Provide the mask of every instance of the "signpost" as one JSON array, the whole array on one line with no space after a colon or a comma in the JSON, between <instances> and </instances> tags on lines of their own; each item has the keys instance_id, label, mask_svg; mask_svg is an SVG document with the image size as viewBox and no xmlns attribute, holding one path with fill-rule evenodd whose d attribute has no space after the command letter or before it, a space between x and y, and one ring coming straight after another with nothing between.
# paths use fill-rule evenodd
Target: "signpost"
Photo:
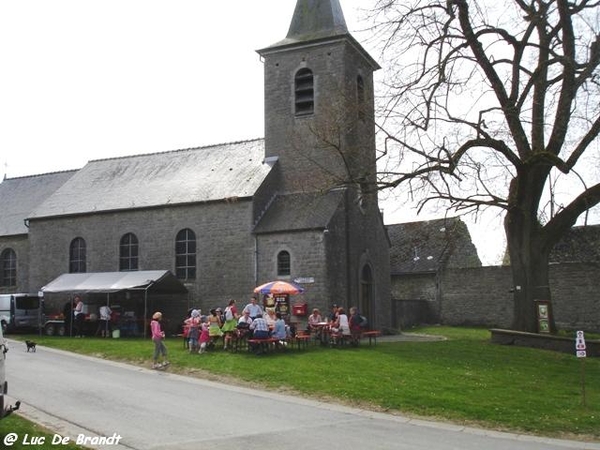
<instances>
[{"instance_id":1,"label":"signpost","mask_svg":"<svg viewBox=\"0 0 600 450\"><path fill-rule=\"evenodd\" d=\"M581 374L582 396L582 402L583 406L586 406L585 383L585 359L587 355L586 350L585 337L583 331L577 331L575 343L576 355L581 361Z\"/></svg>"}]
</instances>

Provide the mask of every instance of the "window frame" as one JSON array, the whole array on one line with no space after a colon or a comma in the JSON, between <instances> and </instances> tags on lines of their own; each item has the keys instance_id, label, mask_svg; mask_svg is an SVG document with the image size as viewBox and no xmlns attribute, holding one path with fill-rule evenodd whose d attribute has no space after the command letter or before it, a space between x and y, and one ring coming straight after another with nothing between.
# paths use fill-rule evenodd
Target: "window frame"
<instances>
[{"instance_id":1,"label":"window frame","mask_svg":"<svg viewBox=\"0 0 600 450\"><path fill-rule=\"evenodd\" d=\"M69 248L69 273L87 273L87 245L85 239L79 237L75 237L71 242Z\"/></svg>"},{"instance_id":2,"label":"window frame","mask_svg":"<svg viewBox=\"0 0 600 450\"><path fill-rule=\"evenodd\" d=\"M0 286L5 287L15 287L17 284L17 256L15 251L11 248L5 248L0 254L0 258L2 266L0 276Z\"/></svg>"},{"instance_id":3,"label":"window frame","mask_svg":"<svg viewBox=\"0 0 600 450\"><path fill-rule=\"evenodd\" d=\"M291 277L291 253L287 250L282 250L277 253L277 259L276 257L277 262L276 269L278 277ZM284 261L283 257L287 258Z\"/></svg>"},{"instance_id":4,"label":"window frame","mask_svg":"<svg viewBox=\"0 0 600 450\"><path fill-rule=\"evenodd\" d=\"M125 272L130 271L135 271L139 270L139 241L136 235L130 232L123 235L120 240L119 245L119 271Z\"/></svg>"},{"instance_id":5,"label":"window frame","mask_svg":"<svg viewBox=\"0 0 600 450\"><path fill-rule=\"evenodd\" d=\"M197 275L197 241L195 232L189 228L183 228L177 234L175 240L175 274L178 279L185 280L195 280ZM184 251L180 251L180 246L184 246ZM184 264L179 263L184 258Z\"/></svg>"}]
</instances>

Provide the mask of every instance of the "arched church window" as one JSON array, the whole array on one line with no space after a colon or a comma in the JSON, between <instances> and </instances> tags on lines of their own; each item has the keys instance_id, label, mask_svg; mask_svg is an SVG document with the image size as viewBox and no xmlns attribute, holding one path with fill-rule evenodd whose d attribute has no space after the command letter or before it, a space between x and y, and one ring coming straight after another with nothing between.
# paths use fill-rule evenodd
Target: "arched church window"
<instances>
[{"instance_id":1,"label":"arched church window","mask_svg":"<svg viewBox=\"0 0 600 450\"><path fill-rule=\"evenodd\" d=\"M295 74L295 112L296 116L309 115L314 113L314 81L313 72L307 68L302 68Z\"/></svg>"},{"instance_id":2,"label":"arched church window","mask_svg":"<svg viewBox=\"0 0 600 450\"><path fill-rule=\"evenodd\" d=\"M284 250L279 252L277 258L277 272L278 276L290 276L291 272L291 260L290 253Z\"/></svg>"},{"instance_id":3,"label":"arched church window","mask_svg":"<svg viewBox=\"0 0 600 450\"><path fill-rule=\"evenodd\" d=\"M137 237L132 233L127 233L121 238L120 245L120 250L119 271L136 271L139 267L139 246Z\"/></svg>"},{"instance_id":4,"label":"arched church window","mask_svg":"<svg viewBox=\"0 0 600 450\"><path fill-rule=\"evenodd\" d=\"M86 273L86 241L82 238L78 237L73 239L70 245L69 254L69 273Z\"/></svg>"},{"instance_id":5,"label":"arched church window","mask_svg":"<svg viewBox=\"0 0 600 450\"><path fill-rule=\"evenodd\" d=\"M17 259L16 254L13 249L8 248L3 251L0 258L2 263L2 269L0 283L1 287L11 287L16 286L17 274Z\"/></svg>"},{"instance_id":6,"label":"arched church window","mask_svg":"<svg viewBox=\"0 0 600 450\"><path fill-rule=\"evenodd\" d=\"M175 266L176 278L185 280L196 278L196 237L194 232L190 229L181 229L176 236L175 251Z\"/></svg>"},{"instance_id":7,"label":"arched church window","mask_svg":"<svg viewBox=\"0 0 600 450\"><path fill-rule=\"evenodd\" d=\"M363 121L365 117L365 100L364 81L361 75L357 75L357 102L358 118Z\"/></svg>"}]
</instances>

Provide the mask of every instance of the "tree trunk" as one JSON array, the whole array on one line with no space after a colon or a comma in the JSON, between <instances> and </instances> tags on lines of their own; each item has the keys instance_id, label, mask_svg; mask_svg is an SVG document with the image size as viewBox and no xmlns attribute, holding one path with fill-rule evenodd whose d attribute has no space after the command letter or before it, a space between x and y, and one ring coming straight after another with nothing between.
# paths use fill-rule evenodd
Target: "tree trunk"
<instances>
[{"instance_id":1,"label":"tree trunk","mask_svg":"<svg viewBox=\"0 0 600 450\"><path fill-rule=\"evenodd\" d=\"M548 332L554 333L556 329L552 313L549 280L549 256L550 250L542 243L540 229L540 225L537 220L529 216L508 211L505 220L505 228L513 278L514 305L513 330L536 333L540 331L538 326L537 301L545 301L549 302Z\"/></svg>"}]
</instances>

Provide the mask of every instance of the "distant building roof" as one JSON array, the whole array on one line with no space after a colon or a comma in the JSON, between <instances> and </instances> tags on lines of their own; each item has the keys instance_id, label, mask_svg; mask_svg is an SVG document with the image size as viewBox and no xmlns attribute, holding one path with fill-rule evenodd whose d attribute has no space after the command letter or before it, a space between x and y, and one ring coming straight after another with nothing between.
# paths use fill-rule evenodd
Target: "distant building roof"
<instances>
[{"instance_id":1,"label":"distant building roof","mask_svg":"<svg viewBox=\"0 0 600 450\"><path fill-rule=\"evenodd\" d=\"M276 196L254 228L254 232L259 234L282 231L316 229L323 229L327 227L341 202L345 191L339 189L324 193L300 193Z\"/></svg>"},{"instance_id":2,"label":"distant building roof","mask_svg":"<svg viewBox=\"0 0 600 450\"><path fill-rule=\"evenodd\" d=\"M50 196L55 191L72 177L77 171L65 171L60 172L14 178L8 178L0 183L0 236L7 236L23 234L27 234L28 230L24 222L31 212Z\"/></svg>"},{"instance_id":3,"label":"distant building roof","mask_svg":"<svg viewBox=\"0 0 600 450\"><path fill-rule=\"evenodd\" d=\"M480 267L481 263L467 227L458 217L389 225L387 227L391 243L390 254L391 274L436 272L441 267L447 268L468 267Z\"/></svg>"},{"instance_id":4,"label":"distant building roof","mask_svg":"<svg viewBox=\"0 0 600 450\"><path fill-rule=\"evenodd\" d=\"M555 246L550 255L550 263L569 262L600 262L600 225L588 225L586 226L579 226L571 228L562 238L559 243Z\"/></svg>"},{"instance_id":5,"label":"distant building roof","mask_svg":"<svg viewBox=\"0 0 600 450\"><path fill-rule=\"evenodd\" d=\"M271 169L268 165L263 163L264 153L264 139L255 140L158 153L91 161L76 173L33 211L29 215L30 219L38 218L160 206L214 201L231 198L252 197Z\"/></svg>"}]
</instances>

